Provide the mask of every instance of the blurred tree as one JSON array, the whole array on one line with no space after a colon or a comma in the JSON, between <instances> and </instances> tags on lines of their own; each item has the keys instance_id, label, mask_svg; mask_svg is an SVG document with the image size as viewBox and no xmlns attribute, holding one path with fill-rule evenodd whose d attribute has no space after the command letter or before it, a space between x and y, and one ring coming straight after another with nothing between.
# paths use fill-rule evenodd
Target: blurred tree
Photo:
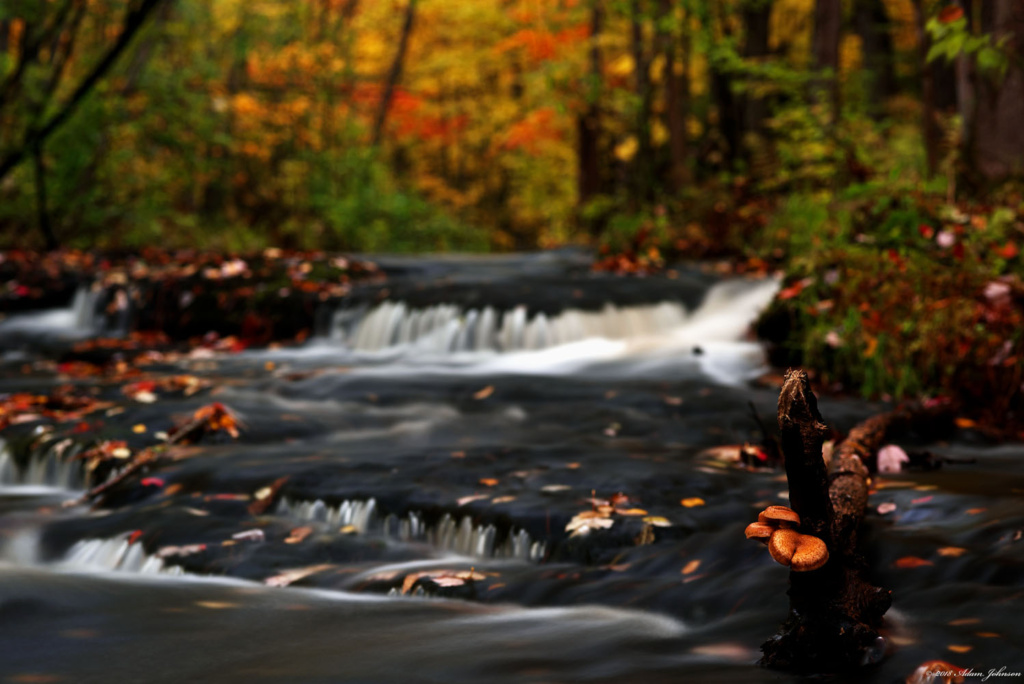
<instances>
[{"instance_id":1,"label":"blurred tree","mask_svg":"<svg viewBox=\"0 0 1024 684\"><path fill-rule=\"evenodd\" d=\"M997 45L1004 40L1008 67L1004 73L995 74L984 69L983 54L979 52L977 65L974 71L974 90L976 99L970 147L968 154L972 168L985 182L1000 181L1012 176L1024 176L1024 80L1024 3L1019 0L986 0L980 3L981 31L992 36Z\"/></svg>"},{"instance_id":2,"label":"blurred tree","mask_svg":"<svg viewBox=\"0 0 1024 684\"><path fill-rule=\"evenodd\" d=\"M6 8L2 18L9 28L14 21L18 23L20 33L15 64L0 85L0 117L4 122L4 133L0 141L0 183L28 156L32 155L34 163L39 226L48 248L54 249L58 242L52 230L46 205L46 171L43 158L46 141L68 121L111 69L153 12L166 0L136 0L127 4L120 25L112 28L113 38L94 64L70 89L64 81L87 7L85 0L63 0L59 2L15 2ZM53 101L59 90L69 90L67 97L54 105Z\"/></svg>"}]
</instances>

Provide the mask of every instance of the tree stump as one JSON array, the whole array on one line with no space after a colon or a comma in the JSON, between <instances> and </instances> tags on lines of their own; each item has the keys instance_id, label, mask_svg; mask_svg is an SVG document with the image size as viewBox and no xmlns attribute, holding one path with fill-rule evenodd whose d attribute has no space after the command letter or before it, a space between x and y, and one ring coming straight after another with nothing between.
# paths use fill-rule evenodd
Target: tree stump
<instances>
[{"instance_id":1,"label":"tree stump","mask_svg":"<svg viewBox=\"0 0 1024 684\"><path fill-rule=\"evenodd\" d=\"M830 474L821 455L826 429L804 371L787 372L778 403L778 417L792 509L801 516L801 532L821 538L829 549L829 561L819 570L790 573L790 614L777 635L762 645L762 666L812 673L848 670L878 661L885 655L886 642L879 632L883 616L891 605L891 593L866 581L866 564L858 549L858 532L866 510L869 474L863 460L877 450L890 427L901 420L903 414L891 413L876 416L858 425L835 450Z\"/></svg>"}]
</instances>

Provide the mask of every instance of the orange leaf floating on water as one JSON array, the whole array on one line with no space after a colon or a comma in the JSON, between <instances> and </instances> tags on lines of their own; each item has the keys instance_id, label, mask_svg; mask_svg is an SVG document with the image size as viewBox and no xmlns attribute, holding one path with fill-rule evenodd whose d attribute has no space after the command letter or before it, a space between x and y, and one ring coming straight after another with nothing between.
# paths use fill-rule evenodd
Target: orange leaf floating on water
<instances>
[{"instance_id":1,"label":"orange leaf floating on water","mask_svg":"<svg viewBox=\"0 0 1024 684\"><path fill-rule=\"evenodd\" d=\"M283 541L289 544L294 544L302 542L313 533L314 529L309 526L304 526L293 529L290 533L290 536Z\"/></svg>"},{"instance_id":2,"label":"orange leaf floating on water","mask_svg":"<svg viewBox=\"0 0 1024 684\"><path fill-rule=\"evenodd\" d=\"M906 556L895 561L894 566L903 569L911 569L926 566L932 566L933 562L914 556Z\"/></svg>"},{"instance_id":3,"label":"orange leaf floating on water","mask_svg":"<svg viewBox=\"0 0 1024 684\"><path fill-rule=\"evenodd\" d=\"M958 645L952 644L947 646L947 649L956 653L966 653L973 650L973 646L967 645Z\"/></svg>"},{"instance_id":4,"label":"orange leaf floating on water","mask_svg":"<svg viewBox=\"0 0 1024 684\"><path fill-rule=\"evenodd\" d=\"M493 504L499 504L506 503L514 501L518 497L510 495L496 497L490 501Z\"/></svg>"},{"instance_id":5,"label":"orange leaf floating on water","mask_svg":"<svg viewBox=\"0 0 1024 684\"><path fill-rule=\"evenodd\" d=\"M918 504L922 504L930 502L934 497L931 495L911 500L911 504L917 505Z\"/></svg>"},{"instance_id":6,"label":"orange leaf floating on water","mask_svg":"<svg viewBox=\"0 0 1024 684\"><path fill-rule=\"evenodd\" d=\"M972 428L976 426L976 422L968 418L964 417L957 417L954 421L957 427L963 429L967 429Z\"/></svg>"},{"instance_id":7,"label":"orange leaf floating on water","mask_svg":"<svg viewBox=\"0 0 1024 684\"><path fill-rule=\"evenodd\" d=\"M668 527L673 524L667 519L663 517L659 516L650 516L643 518L644 522L657 527Z\"/></svg>"},{"instance_id":8,"label":"orange leaf floating on water","mask_svg":"<svg viewBox=\"0 0 1024 684\"><path fill-rule=\"evenodd\" d=\"M334 567L332 564L320 564L301 568L286 570L276 575L267 578L263 581L267 586L284 587L312 575Z\"/></svg>"},{"instance_id":9,"label":"orange leaf floating on water","mask_svg":"<svg viewBox=\"0 0 1024 684\"><path fill-rule=\"evenodd\" d=\"M701 564L701 559L695 559L688 562L681 570L681 574L687 575L691 574L697 570Z\"/></svg>"},{"instance_id":10,"label":"orange leaf floating on water","mask_svg":"<svg viewBox=\"0 0 1024 684\"><path fill-rule=\"evenodd\" d=\"M473 398L477 400L481 400L485 399L489 397L494 393L495 389L493 385L488 385L473 394Z\"/></svg>"},{"instance_id":11,"label":"orange leaf floating on water","mask_svg":"<svg viewBox=\"0 0 1024 684\"><path fill-rule=\"evenodd\" d=\"M979 508L972 508L967 510L966 513L969 515L976 515L985 512L988 508L981 507Z\"/></svg>"},{"instance_id":12,"label":"orange leaf floating on water","mask_svg":"<svg viewBox=\"0 0 1024 684\"><path fill-rule=\"evenodd\" d=\"M958 557L962 555L967 552L967 549L959 547L943 547L938 550L938 555L945 557Z\"/></svg>"},{"instance_id":13,"label":"orange leaf floating on water","mask_svg":"<svg viewBox=\"0 0 1024 684\"><path fill-rule=\"evenodd\" d=\"M614 512L619 515L626 516L646 516L648 512L646 510L638 508L622 509L617 508Z\"/></svg>"},{"instance_id":14,"label":"orange leaf floating on water","mask_svg":"<svg viewBox=\"0 0 1024 684\"><path fill-rule=\"evenodd\" d=\"M981 620L978 618L959 618L946 623L951 626L962 626L969 625L980 624Z\"/></svg>"},{"instance_id":15,"label":"orange leaf floating on water","mask_svg":"<svg viewBox=\"0 0 1024 684\"><path fill-rule=\"evenodd\" d=\"M489 498L488 495L482 494L475 494L459 498L456 502L459 507L463 506L474 501L485 499Z\"/></svg>"},{"instance_id":16,"label":"orange leaf floating on water","mask_svg":"<svg viewBox=\"0 0 1024 684\"><path fill-rule=\"evenodd\" d=\"M496 486L499 482L499 480L495 478L481 478L479 481L480 484L490 487Z\"/></svg>"},{"instance_id":17,"label":"orange leaf floating on water","mask_svg":"<svg viewBox=\"0 0 1024 684\"><path fill-rule=\"evenodd\" d=\"M999 638L1001 635L995 632L976 632L976 636L984 638Z\"/></svg>"},{"instance_id":18,"label":"orange leaf floating on water","mask_svg":"<svg viewBox=\"0 0 1024 684\"><path fill-rule=\"evenodd\" d=\"M705 505L705 501L701 498L697 497L692 497L688 498L685 498L680 501L681 505L688 508L697 507Z\"/></svg>"}]
</instances>

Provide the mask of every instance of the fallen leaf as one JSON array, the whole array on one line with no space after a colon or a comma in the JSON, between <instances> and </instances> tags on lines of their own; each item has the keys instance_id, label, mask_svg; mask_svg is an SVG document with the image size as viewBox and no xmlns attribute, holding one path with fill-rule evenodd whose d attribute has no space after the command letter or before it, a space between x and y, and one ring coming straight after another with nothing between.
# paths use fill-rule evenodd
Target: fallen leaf
<instances>
[{"instance_id":1,"label":"fallen leaf","mask_svg":"<svg viewBox=\"0 0 1024 684\"><path fill-rule=\"evenodd\" d=\"M903 449L896 445L886 445L879 449L877 456L877 468L879 473L896 473L901 471L903 464L910 462L909 457Z\"/></svg>"},{"instance_id":2,"label":"fallen leaf","mask_svg":"<svg viewBox=\"0 0 1024 684\"><path fill-rule=\"evenodd\" d=\"M195 605L209 609L227 609L239 607L239 604L235 603L219 601L198 601Z\"/></svg>"},{"instance_id":3,"label":"fallen leaf","mask_svg":"<svg viewBox=\"0 0 1024 684\"><path fill-rule=\"evenodd\" d=\"M687 575L691 574L697 570L701 564L701 559L695 559L688 562L681 570L681 574Z\"/></svg>"},{"instance_id":4,"label":"fallen leaf","mask_svg":"<svg viewBox=\"0 0 1024 684\"><path fill-rule=\"evenodd\" d=\"M681 505L688 508L697 507L705 505L705 501L701 498L697 497L692 497L688 498L685 498L680 501Z\"/></svg>"},{"instance_id":5,"label":"fallen leaf","mask_svg":"<svg viewBox=\"0 0 1024 684\"><path fill-rule=\"evenodd\" d=\"M484 494L474 494L457 499L456 504L460 507L472 502L475 501L489 498L489 496Z\"/></svg>"},{"instance_id":6,"label":"fallen leaf","mask_svg":"<svg viewBox=\"0 0 1024 684\"><path fill-rule=\"evenodd\" d=\"M956 417L955 422L956 426L962 429L968 429L972 428L976 426L976 422L968 418L962 417Z\"/></svg>"},{"instance_id":7,"label":"fallen leaf","mask_svg":"<svg viewBox=\"0 0 1024 684\"><path fill-rule=\"evenodd\" d=\"M499 480L495 478L480 478L479 483L485 486L491 487L496 486L499 482Z\"/></svg>"},{"instance_id":8,"label":"fallen leaf","mask_svg":"<svg viewBox=\"0 0 1024 684\"><path fill-rule=\"evenodd\" d=\"M571 489L571 487L567 485L561 484L544 485L541 489L542 492L551 493L566 491Z\"/></svg>"},{"instance_id":9,"label":"fallen leaf","mask_svg":"<svg viewBox=\"0 0 1024 684\"><path fill-rule=\"evenodd\" d=\"M894 566L903 569L909 569L933 565L933 562L914 556L906 556L895 561Z\"/></svg>"},{"instance_id":10,"label":"fallen leaf","mask_svg":"<svg viewBox=\"0 0 1024 684\"><path fill-rule=\"evenodd\" d=\"M973 646L967 645L958 645L952 644L947 646L947 649L956 653L966 653L973 650Z\"/></svg>"},{"instance_id":11,"label":"fallen leaf","mask_svg":"<svg viewBox=\"0 0 1024 684\"><path fill-rule=\"evenodd\" d=\"M312 534L314 530L311 526L303 526L291 530L290 535L284 541L289 544L293 544L300 543Z\"/></svg>"},{"instance_id":12,"label":"fallen leaf","mask_svg":"<svg viewBox=\"0 0 1024 684\"><path fill-rule=\"evenodd\" d=\"M660 527L668 527L672 525L670 521L663 517L659 516L649 516L644 518L643 517L643 522L647 523L653 526Z\"/></svg>"},{"instance_id":13,"label":"fallen leaf","mask_svg":"<svg viewBox=\"0 0 1024 684\"><path fill-rule=\"evenodd\" d=\"M911 504L918 505L916 504L921 504L930 502L934 497L931 495L911 500Z\"/></svg>"},{"instance_id":14,"label":"fallen leaf","mask_svg":"<svg viewBox=\"0 0 1024 684\"><path fill-rule=\"evenodd\" d=\"M887 502L879 505L876 510L881 515L885 515L894 511L897 509L897 505L892 502Z\"/></svg>"},{"instance_id":15,"label":"fallen leaf","mask_svg":"<svg viewBox=\"0 0 1024 684\"><path fill-rule=\"evenodd\" d=\"M631 508L629 509L615 509L615 513L622 516L647 516L647 511L643 509L637 508Z\"/></svg>"},{"instance_id":16,"label":"fallen leaf","mask_svg":"<svg viewBox=\"0 0 1024 684\"><path fill-rule=\"evenodd\" d=\"M978 618L959 618L946 623L951 626L959 626L979 624L982 621Z\"/></svg>"},{"instance_id":17,"label":"fallen leaf","mask_svg":"<svg viewBox=\"0 0 1024 684\"><path fill-rule=\"evenodd\" d=\"M286 570L276 575L269 577L264 580L264 584L268 586L281 587L288 586L300 580L327 569L334 567L332 564L319 564L302 568Z\"/></svg>"},{"instance_id":18,"label":"fallen leaf","mask_svg":"<svg viewBox=\"0 0 1024 684\"><path fill-rule=\"evenodd\" d=\"M985 512L987 508L982 507L980 508L972 508L967 510L966 513L969 515L976 515Z\"/></svg>"},{"instance_id":19,"label":"fallen leaf","mask_svg":"<svg viewBox=\"0 0 1024 684\"><path fill-rule=\"evenodd\" d=\"M962 555L967 552L967 549L959 547L942 547L937 551L940 556L947 557L958 557Z\"/></svg>"},{"instance_id":20,"label":"fallen leaf","mask_svg":"<svg viewBox=\"0 0 1024 684\"><path fill-rule=\"evenodd\" d=\"M145 433L147 429L144 424L137 424L132 427L132 431L137 434Z\"/></svg>"},{"instance_id":21,"label":"fallen leaf","mask_svg":"<svg viewBox=\"0 0 1024 684\"><path fill-rule=\"evenodd\" d=\"M251 529L232 534L232 539L236 540L255 541L265 541L265 533L260 529Z\"/></svg>"},{"instance_id":22,"label":"fallen leaf","mask_svg":"<svg viewBox=\"0 0 1024 684\"><path fill-rule=\"evenodd\" d=\"M516 496L509 495L507 496L496 497L490 501L493 504L499 504L511 502L516 500Z\"/></svg>"},{"instance_id":23,"label":"fallen leaf","mask_svg":"<svg viewBox=\"0 0 1024 684\"><path fill-rule=\"evenodd\" d=\"M481 400L485 399L489 397L494 393L495 389L493 385L488 385L473 394L473 398L477 400Z\"/></svg>"}]
</instances>

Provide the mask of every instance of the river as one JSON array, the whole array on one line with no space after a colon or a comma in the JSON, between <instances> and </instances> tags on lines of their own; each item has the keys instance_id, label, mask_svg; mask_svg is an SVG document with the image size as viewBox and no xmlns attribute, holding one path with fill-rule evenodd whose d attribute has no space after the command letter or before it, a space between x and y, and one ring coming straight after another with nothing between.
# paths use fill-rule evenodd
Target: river
<instances>
[{"instance_id":1,"label":"river","mask_svg":"<svg viewBox=\"0 0 1024 684\"><path fill-rule=\"evenodd\" d=\"M300 347L153 357L144 379L196 378L187 389L128 396L107 377L68 377L47 358L56 347L98 335L86 289L66 309L14 316L0 323L0 393L45 392L67 383L106 404L79 433L49 419L20 424L0 433L0 671L11 682L235 681L372 682L724 682L797 681L756 667L758 649L788 612L787 572L742 533L763 506L787 503L783 471L744 468L711 448L761 440L752 410L772 421L778 390L755 380L765 372L763 351L746 330L779 286L773 279L727 278L695 266L648 279L597 277L586 272L578 255L558 253L501 257L382 258L389 280L322 307L315 337ZM967 431L946 442L914 434L902 445L957 460L939 469L880 476L871 497L865 540L875 582L894 591L885 658L854 676L829 681L900 682L926 661L941 660L978 671L1024 671L1024 446L987 444ZM238 439L219 433L171 450L172 458L145 473L145 483L116 489L101 506L66 505L107 472L87 472L75 457L89 439L119 439L132 451L155 443L185 417L216 400L241 421ZM824 417L843 431L884 406L854 399L822 399ZM584 534L571 535L573 517L601 504L609 500L619 510ZM274 486L274 505L254 515L248 508Z\"/></svg>"}]
</instances>

